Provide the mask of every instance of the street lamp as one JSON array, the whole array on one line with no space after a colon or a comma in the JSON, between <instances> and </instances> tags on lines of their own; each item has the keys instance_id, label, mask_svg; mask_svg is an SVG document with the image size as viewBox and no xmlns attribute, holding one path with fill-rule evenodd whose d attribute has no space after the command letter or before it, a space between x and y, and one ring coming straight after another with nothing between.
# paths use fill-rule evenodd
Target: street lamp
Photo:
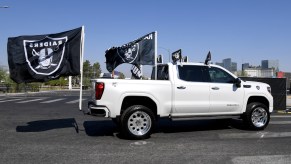
<instances>
[{"instance_id":1,"label":"street lamp","mask_svg":"<svg viewBox=\"0 0 291 164\"><path fill-rule=\"evenodd\" d=\"M9 8L9 6L0 6L0 8Z\"/></svg>"},{"instance_id":2,"label":"street lamp","mask_svg":"<svg viewBox=\"0 0 291 164\"><path fill-rule=\"evenodd\" d=\"M169 49L162 47L158 46L160 47L157 47L163 49L167 51L169 56L169 62L171 62L171 53L170 49Z\"/></svg>"}]
</instances>

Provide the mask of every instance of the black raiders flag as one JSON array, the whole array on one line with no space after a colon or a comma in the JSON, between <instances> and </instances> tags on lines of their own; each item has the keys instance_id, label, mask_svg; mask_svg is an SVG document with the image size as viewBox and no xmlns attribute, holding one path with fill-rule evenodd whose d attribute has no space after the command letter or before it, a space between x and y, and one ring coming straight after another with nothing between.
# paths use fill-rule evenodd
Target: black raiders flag
<instances>
[{"instance_id":1,"label":"black raiders flag","mask_svg":"<svg viewBox=\"0 0 291 164\"><path fill-rule=\"evenodd\" d=\"M133 65L132 66L131 71L132 75L132 79L141 79L142 77L142 73L139 66Z\"/></svg>"},{"instance_id":2,"label":"black raiders flag","mask_svg":"<svg viewBox=\"0 0 291 164\"><path fill-rule=\"evenodd\" d=\"M172 59L173 63L175 63L180 60L181 62L182 58L182 50L180 49L172 53Z\"/></svg>"},{"instance_id":3,"label":"black raiders flag","mask_svg":"<svg viewBox=\"0 0 291 164\"><path fill-rule=\"evenodd\" d=\"M155 63L155 37L156 32L152 32L138 39L126 44L121 46L122 47L113 47L107 50L106 50L105 54L106 60L106 66L108 71L111 72L119 65L123 63L128 63L136 65L154 65Z\"/></svg>"},{"instance_id":4,"label":"black raiders flag","mask_svg":"<svg viewBox=\"0 0 291 164\"><path fill-rule=\"evenodd\" d=\"M62 76L74 76L80 74L80 64L82 52L83 44L83 27L55 34L38 35L30 36L24 36L12 37L8 38L7 50L8 52L8 61L11 79L18 83L41 82L56 79Z\"/></svg>"}]
</instances>

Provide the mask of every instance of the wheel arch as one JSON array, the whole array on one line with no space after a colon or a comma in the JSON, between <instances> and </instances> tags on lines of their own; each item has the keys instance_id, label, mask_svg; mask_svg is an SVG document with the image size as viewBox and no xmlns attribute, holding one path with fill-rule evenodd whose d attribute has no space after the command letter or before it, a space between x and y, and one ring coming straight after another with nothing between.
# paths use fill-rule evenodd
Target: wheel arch
<instances>
[{"instance_id":1,"label":"wheel arch","mask_svg":"<svg viewBox=\"0 0 291 164\"><path fill-rule=\"evenodd\" d=\"M254 102L258 102L264 104L269 110L270 103L266 97L262 96L250 96L248 99L247 104L253 103Z\"/></svg>"},{"instance_id":2,"label":"wheel arch","mask_svg":"<svg viewBox=\"0 0 291 164\"><path fill-rule=\"evenodd\" d=\"M125 97L124 97L122 101L121 106L120 115L129 107L135 105L142 105L150 109L154 114L156 117L158 114L158 106L156 102L151 98L147 96L141 96L129 95Z\"/></svg>"}]
</instances>

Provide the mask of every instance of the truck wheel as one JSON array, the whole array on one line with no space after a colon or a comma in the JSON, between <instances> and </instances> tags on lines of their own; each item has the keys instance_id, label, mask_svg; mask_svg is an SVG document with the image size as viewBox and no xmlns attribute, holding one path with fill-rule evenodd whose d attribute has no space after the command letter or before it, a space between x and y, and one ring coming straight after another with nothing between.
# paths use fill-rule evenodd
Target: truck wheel
<instances>
[{"instance_id":1,"label":"truck wheel","mask_svg":"<svg viewBox=\"0 0 291 164\"><path fill-rule=\"evenodd\" d=\"M122 115L121 120L122 129L122 133L131 139L144 139L150 137L150 135L154 126L155 122L155 117L152 111L148 108L144 106L140 105L135 105L126 109Z\"/></svg>"},{"instance_id":2,"label":"truck wheel","mask_svg":"<svg viewBox=\"0 0 291 164\"><path fill-rule=\"evenodd\" d=\"M121 121L119 117L115 117L117 118L112 118L112 120L117 127L120 128L121 124Z\"/></svg>"},{"instance_id":3,"label":"truck wheel","mask_svg":"<svg viewBox=\"0 0 291 164\"><path fill-rule=\"evenodd\" d=\"M253 130L261 130L265 129L268 124L270 119L270 115L268 109L264 104L255 102L247 105L247 108L245 113L243 117L244 124L249 128Z\"/></svg>"},{"instance_id":4,"label":"truck wheel","mask_svg":"<svg viewBox=\"0 0 291 164\"><path fill-rule=\"evenodd\" d=\"M112 121L117 125L121 124L120 123L120 119L118 118L112 118Z\"/></svg>"}]
</instances>

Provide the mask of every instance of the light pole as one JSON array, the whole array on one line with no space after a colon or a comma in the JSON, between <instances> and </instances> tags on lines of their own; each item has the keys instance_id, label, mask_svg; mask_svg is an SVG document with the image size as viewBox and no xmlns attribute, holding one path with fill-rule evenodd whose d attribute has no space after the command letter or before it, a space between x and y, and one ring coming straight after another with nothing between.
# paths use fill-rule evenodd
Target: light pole
<instances>
[{"instance_id":1,"label":"light pole","mask_svg":"<svg viewBox=\"0 0 291 164\"><path fill-rule=\"evenodd\" d=\"M171 53L170 49L169 49L162 47L158 46L160 47L157 47L163 49L167 51L169 56L169 62L171 62Z\"/></svg>"}]
</instances>

